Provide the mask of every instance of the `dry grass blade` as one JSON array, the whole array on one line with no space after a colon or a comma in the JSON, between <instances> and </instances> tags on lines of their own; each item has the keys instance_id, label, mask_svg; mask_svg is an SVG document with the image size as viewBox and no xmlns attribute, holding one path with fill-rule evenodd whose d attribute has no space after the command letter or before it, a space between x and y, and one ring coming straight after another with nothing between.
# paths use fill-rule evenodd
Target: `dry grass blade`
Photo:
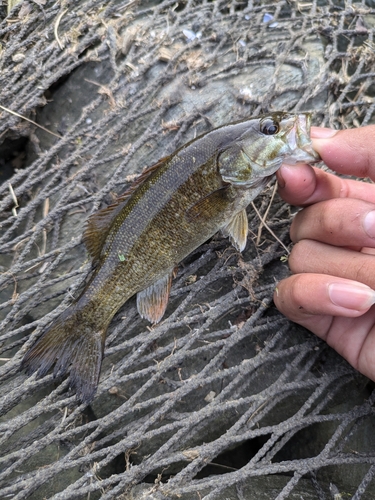
<instances>
[{"instance_id":1,"label":"dry grass blade","mask_svg":"<svg viewBox=\"0 0 375 500\"><path fill-rule=\"evenodd\" d=\"M32 124L50 134L62 140L62 136L53 132L39 124L32 120L16 112L1 105L0 104L0 109L2 109L7 112L24 120Z\"/></svg>"}]
</instances>

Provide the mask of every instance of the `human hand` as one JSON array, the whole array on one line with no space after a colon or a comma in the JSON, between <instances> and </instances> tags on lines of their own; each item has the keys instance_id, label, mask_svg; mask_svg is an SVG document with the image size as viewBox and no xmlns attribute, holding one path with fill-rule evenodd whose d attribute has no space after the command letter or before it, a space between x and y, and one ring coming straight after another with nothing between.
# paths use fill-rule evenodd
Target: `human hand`
<instances>
[{"instance_id":1,"label":"human hand","mask_svg":"<svg viewBox=\"0 0 375 500\"><path fill-rule=\"evenodd\" d=\"M274 296L275 305L285 316L302 325L323 339L359 371L375 381L375 277L375 185L355 180L344 179L307 165L291 166L283 165L278 173L279 192L283 199L293 205L306 207L294 217L290 232L292 240L295 244L289 257L289 266L294 274L278 283ZM339 173L359 177L368 177L375 181L375 125L361 128L341 131L319 128L312 128L313 145L329 168Z\"/></svg>"}]
</instances>

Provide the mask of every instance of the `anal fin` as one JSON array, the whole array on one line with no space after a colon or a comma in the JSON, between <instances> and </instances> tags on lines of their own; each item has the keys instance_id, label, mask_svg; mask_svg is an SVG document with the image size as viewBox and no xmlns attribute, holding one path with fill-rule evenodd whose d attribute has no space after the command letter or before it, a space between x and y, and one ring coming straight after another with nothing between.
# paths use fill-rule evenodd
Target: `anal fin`
<instances>
[{"instance_id":1,"label":"anal fin","mask_svg":"<svg viewBox=\"0 0 375 500\"><path fill-rule=\"evenodd\" d=\"M137 293L137 308L141 317L146 319L154 324L159 322L162 318L165 312L169 298L173 275L173 269L170 272L147 288Z\"/></svg>"},{"instance_id":2,"label":"anal fin","mask_svg":"<svg viewBox=\"0 0 375 500\"><path fill-rule=\"evenodd\" d=\"M229 236L230 239L235 248L241 252L245 249L247 241L248 229L248 220L245 208L243 210L237 213L222 230L223 236Z\"/></svg>"}]
</instances>

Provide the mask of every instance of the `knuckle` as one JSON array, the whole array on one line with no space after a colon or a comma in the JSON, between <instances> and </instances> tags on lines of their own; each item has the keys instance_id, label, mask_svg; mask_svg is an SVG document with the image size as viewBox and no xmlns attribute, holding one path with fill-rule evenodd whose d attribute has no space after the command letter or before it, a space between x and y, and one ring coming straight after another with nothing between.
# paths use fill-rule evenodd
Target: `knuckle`
<instances>
[{"instance_id":1,"label":"knuckle","mask_svg":"<svg viewBox=\"0 0 375 500\"><path fill-rule=\"evenodd\" d=\"M373 163L374 163L373 152L369 147L367 142L363 142L357 141L359 142L354 142L349 145L350 150L352 155L360 159L360 160L356 166L356 171L357 169L356 175L359 177L367 177L371 176L371 172L374 166Z\"/></svg>"},{"instance_id":2,"label":"knuckle","mask_svg":"<svg viewBox=\"0 0 375 500\"><path fill-rule=\"evenodd\" d=\"M293 273L298 273L305 272L305 263L309 261L309 257L311 253L310 240L301 240L293 246L293 248L289 257L288 262L290 268Z\"/></svg>"},{"instance_id":3,"label":"knuckle","mask_svg":"<svg viewBox=\"0 0 375 500\"><path fill-rule=\"evenodd\" d=\"M357 261L353 267L353 263L350 267L352 270L354 266L354 270L352 272L353 278L354 280L365 284L374 289L375 283L375 259L372 258L372 256L366 255L359 253Z\"/></svg>"},{"instance_id":4,"label":"knuckle","mask_svg":"<svg viewBox=\"0 0 375 500\"><path fill-rule=\"evenodd\" d=\"M326 235L332 235L338 231L341 231L342 229L343 222L341 218L342 214L341 204L339 199L332 199L326 201L320 208L318 223L319 225L318 229Z\"/></svg>"},{"instance_id":5,"label":"knuckle","mask_svg":"<svg viewBox=\"0 0 375 500\"><path fill-rule=\"evenodd\" d=\"M298 274L293 276L289 294L290 296L291 305L295 308L303 308L303 304L305 295L304 291L305 285L304 287L305 280L303 274Z\"/></svg>"}]
</instances>

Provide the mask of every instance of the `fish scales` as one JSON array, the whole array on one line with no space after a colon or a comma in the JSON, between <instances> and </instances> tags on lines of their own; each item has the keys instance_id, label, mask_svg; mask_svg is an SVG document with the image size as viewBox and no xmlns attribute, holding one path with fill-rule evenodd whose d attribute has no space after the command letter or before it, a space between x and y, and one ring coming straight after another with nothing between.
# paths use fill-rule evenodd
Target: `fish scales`
<instances>
[{"instance_id":1,"label":"fish scales","mask_svg":"<svg viewBox=\"0 0 375 500\"><path fill-rule=\"evenodd\" d=\"M223 182L215 167L214 161L209 157L216 146L206 149L206 155L197 154L197 160L193 163L189 156L196 153L195 148L185 148L180 154L165 163L165 168L144 183L138 193L124 207L110 234L102 258L104 262L99 272L86 290L85 299L90 300L95 297L100 305L101 312L108 302L115 310L118 302L122 305L125 297L129 297L139 290L148 286L172 268L187 254L217 231L217 220L208 220L202 219L194 224L188 221L185 214L189 207L215 190L223 187ZM105 288L115 283L116 291L123 294L120 299L105 292ZM222 219L222 209L218 215Z\"/></svg>"},{"instance_id":2,"label":"fish scales","mask_svg":"<svg viewBox=\"0 0 375 500\"><path fill-rule=\"evenodd\" d=\"M217 215L209 220L202 218L192 224L185 216L188 208L224 185L222 178L216 168L216 156L219 150L223 148L246 130L244 122L216 130L182 148L177 154L166 160L164 166L142 184L136 194L132 199L124 203L124 207L114 224L103 251L104 262L98 274L87 289L85 295L86 300L96 297L97 304L94 309L100 308L99 316L109 301L111 309L115 309L136 292L157 280L193 250L220 229L219 225L225 221L228 216L224 210L234 210L239 203L240 199L231 200L234 194L223 197L222 202L217 208ZM113 287L114 282L116 291L124 295L117 297L104 292L107 287ZM222 129L229 129L228 133Z\"/></svg>"},{"instance_id":3,"label":"fish scales","mask_svg":"<svg viewBox=\"0 0 375 500\"><path fill-rule=\"evenodd\" d=\"M317 161L318 156L312 149L309 138L310 118L307 114L293 115L279 112L220 127L191 141L144 173L126 196L120 197L118 202L90 217L84 237L84 241L93 259L93 273L87 285L77 300L56 319L24 357L22 366L29 374L36 372L41 377L54 365L54 376L63 376L70 370L70 384L76 391L79 400L88 402L94 397L99 377L107 328L116 312L132 296L137 293L137 306L141 315L154 323L160 321L167 305L174 268L181 260L221 229L229 236L237 249L242 250L246 244L247 220L245 209L285 160L292 163Z\"/></svg>"}]
</instances>

